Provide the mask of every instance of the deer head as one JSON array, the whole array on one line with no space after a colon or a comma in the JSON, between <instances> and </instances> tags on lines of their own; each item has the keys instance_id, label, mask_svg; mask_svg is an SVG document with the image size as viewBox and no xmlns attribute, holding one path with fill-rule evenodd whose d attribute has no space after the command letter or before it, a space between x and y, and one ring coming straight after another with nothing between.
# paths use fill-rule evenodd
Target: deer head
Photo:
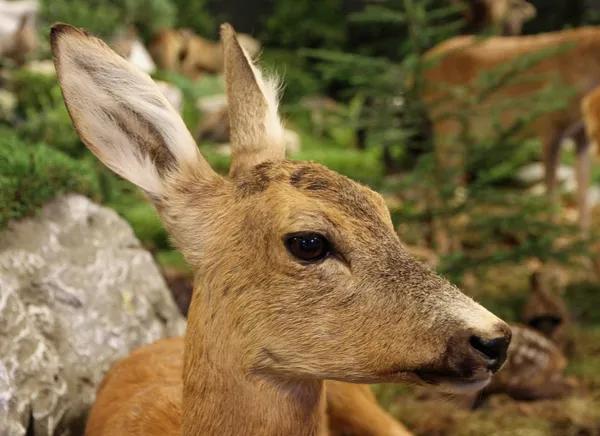
<instances>
[{"instance_id":1,"label":"deer head","mask_svg":"<svg viewBox=\"0 0 600 436\"><path fill-rule=\"evenodd\" d=\"M481 389L504 363L511 334L506 324L407 253L398 238L381 195L316 163L289 161L284 158L283 130L277 113L278 82L260 72L241 48L231 25L221 26L231 130L232 161L229 179L216 174L202 156L182 120L147 75L139 71L97 39L71 26L57 23L51 31L52 50L64 99L76 130L89 149L112 170L142 188L154 204L174 242L195 270L196 289L190 309L186 345L186 375L204 358L239 366L247 373L298 379L330 379L355 382L389 382L411 380L461 389Z\"/></svg>"},{"instance_id":2,"label":"deer head","mask_svg":"<svg viewBox=\"0 0 600 436\"><path fill-rule=\"evenodd\" d=\"M534 18L537 14L536 8L532 4L525 0L452 0L452 3L458 5L462 4L468 6L465 12L465 16L467 23L467 31L472 32L478 32L489 26L493 26L505 36L521 34L523 25Z\"/></svg>"},{"instance_id":3,"label":"deer head","mask_svg":"<svg viewBox=\"0 0 600 436\"><path fill-rule=\"evenodd\" d=\"M491 23L500 27L503 35L520 35L524 24L536 17L537 12L535 6L525 0L486 0L489 17Z\"/></svg>"}]
</instances>

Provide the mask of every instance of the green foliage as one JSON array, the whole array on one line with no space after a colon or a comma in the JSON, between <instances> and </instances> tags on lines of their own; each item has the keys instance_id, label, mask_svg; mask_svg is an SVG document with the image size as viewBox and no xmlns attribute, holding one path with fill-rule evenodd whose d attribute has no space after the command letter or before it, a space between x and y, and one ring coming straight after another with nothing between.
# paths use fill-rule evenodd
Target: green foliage
<instances>
[{"instance_id":1,"label":"green foliage","mask_svg":"<svg viewBox=\"0 0 600 436\"><path fill-rule=\"evenodd\" d=\"M171 248L168 236L163 226L161 221L154 208L148 201L131 196L131 197L120 197L117 202L108 204L113 208L130 223L134 230L136 235L144 245L148 246L153 249L167 249Z\"/></svg>"},{"instance_id":2,"label":"green foliage","mask_svg":"<svg viewBox=\"0 0 600 436\"><path fill-rule=\"evenodd\" d=\"M43 0L40 3L40 13L47 23L64 22L84 28L93 34L105 37L110 37L121 28L133 24L138 25L143 35L147 37L162 27L173 27L176 10L171 0Z\"/></svg>"},{"instance_id":3,"label":"green foliage","mask_svg":"<svg viewBox=\"0 0 600 436\"><path fill-rule=\"evenodd\" d=\"M285 86L282 98L283 103L290 103L299 101L302 97L319 94L323 89L323 81L312 69L306 57L298 56L297 52L288 50L266 49L261 55L260 62L267 70L276 72L281 78Z\"/></svg>"},{"instance_id":4,"label":"green foliage","mask_svg":"<svg viewBox=\"0 0 600 436\"><path fill-rule=\"evenodd\" d=\"M184 274L191 274L191 268L185 260L180 252L175 250L163 250L157 252L155 256L160 265L165 267L174 269Z\"/></svg>"},{"instance_id":5,"label":"green foliage","mask_svg":"<svg viewBox=\"0 0 600 436\"><path fill-rule=\"evenodd\" d=\"M0 229L5 227L10 219L17 219L35 213L42 205L60 193L75 192L88 196L97 201L101 199L99 183L93 163L87 160L76 160L57 150L42 143L31 144L19 139L12 131L2 128L0 132Z\"/></svg>"},{"instance_id":6,"label":"green foliage","mask_svg":"<svg viewBox=\"0 0 600 436\"><path fill-rule=\"evenodd\" d=\"M281 0L274 3L274 9L271 15L266 19L263 33L261 39L266 46L275 47L283 47L287 49L310 48L337 48L343 45L346 35L346 21L342 18L343 14L341 0L323 0L316 2L309 0Z\"/></svg>"},{"instance_id":7,"label":"green foliage","mask_svg":"<svg viewBox=\"0 0 600 436\"><path fill-rule=\"evenodd\" d=\"M172 0L177 9L176 28L187 28L191 29L197 34L210 39L216 39L218 23L222 21L217 17L212 17L207 8L208 0L196 0L192 1L186 0Z\"/></svg>"},{"instance_id":8,"label":"green foliage","mask_svg":"<svg viewBox=\"0 0 600 436\"><path fill-rule=\"evenodd\" d=\"M294 160L312 160L318 162L335 171L352 179L368 185L375 189L381 184L384 172L381 161L381 150L373 148L364 152L358 150L348 149L338 149L330 147L330 144L325 144L321 147L306 147L301 152L294 156Z\"/></svg>"},{"instance_id":9,"label":"green foliage","mask_svg":"<svg viewBox=\"0 0 600 436\"><path fill-rule=\"evenodd\" d=\"M554 260L565 263L575 255L583 252L585 245L576 236L576 227L552 224L549 219L549 203L512 187L512 178L519 168L539 156L539 143L535 141L524 142L519 135L526 126L545 114L564 108L574 91L562 83L559 77L545 77L522 73L536 63L568 47L545 50L518 59L486 72L463 87L452 87L453 106L440 117L457 119L462 131L457 138L443 138L463 163L460 171L468 175L468 182L463 188L456 185L456 175L436 159L433 147L433 134L426 129L432 107L426 107L420 96L426 88L440 85L425 82L423 71L437 60L424 61L422 56L425 49L440 41L454 36L460 27L455 20L456 8L435 6L436 1L391 0L383 4L367 7L364 12L353 16L354 22L395 28L397 45L395 54L384 48L373 50L387 55L378 56L313 49L310 55L323 61L318 67L325 81L342 77L350 90L365 97L367 104L360 119L369 134L368 148L382 149L388 171L412 169L403 175L396 191L403 193L403 207L393 216L397 222L410 223L418 227L428 227L435 216L444 222L461 218L460 232L466 237L465 250L442 258L440 270L457 282L467 270L482 272L496 264L521 262L526 258L537 257L545 261ZM549 83L539 92L504 101L483 112L480 103L507 85L544 80ZM502 126L496 121L501 113L525 104L529 111L510 126ZM479 117L492 120L492 125L483 136L471 130L472 122ZM435 203L415 192L436 192L442 201ZM554 242L559 237L567 237L571 244L557 249ZM407 35L404 43L398 42L402 35ZM443 105L448 103L442 99L435 104Z\"/></svg>"},{"instance_id":10,"label":"green foliage","mask_svg":"<svg viewBox=\"0 0 600 436\"><path fill-rule=\"evenodd\" d=\"M43 142L63 151L74 157L81 157L85 152L85 148L74 129L64 103L55 75L50 76L24 70L20 70L14 74L12 81L12 87L18 99L17 113L25 120L17 129L19 136L31 142Z\"/></svg>"}]
</instances>

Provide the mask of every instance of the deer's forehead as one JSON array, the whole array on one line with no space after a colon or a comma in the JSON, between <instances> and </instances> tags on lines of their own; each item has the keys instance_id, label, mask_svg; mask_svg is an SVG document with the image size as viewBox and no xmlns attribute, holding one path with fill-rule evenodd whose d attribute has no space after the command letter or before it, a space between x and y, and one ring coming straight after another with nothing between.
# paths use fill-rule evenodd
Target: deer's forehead
<instances>
[{"instance_id":1,"label":"deer's forehead","mask_svg":"<svg viewBox=\"0 0 600 436\"><path fill-rule=\"evenodd\" d=\"M309 200L313 199L327 211L328 209L333 213L345 215L375 226L388 227L389 215L386 204L379 194L321 165L309 162L283 161L281 162L267 162L257 166L251 171L236 181L236 193L240 196L245 198L263 195L285 197L290 191L299 193Z\"/></svg>"}]
</instances>

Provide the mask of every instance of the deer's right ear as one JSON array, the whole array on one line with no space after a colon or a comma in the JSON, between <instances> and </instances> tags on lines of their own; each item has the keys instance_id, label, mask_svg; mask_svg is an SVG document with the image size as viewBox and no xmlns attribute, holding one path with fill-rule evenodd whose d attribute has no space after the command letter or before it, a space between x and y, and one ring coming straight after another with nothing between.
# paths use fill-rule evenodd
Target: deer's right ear
<instances>
[{"instance_id":1,"label":"deer's right ear","mask_svg":"<svg viewBox=\"0 0 600 436\"><path fill-rule=\"evenodd\" d=\"M113 51L100 40L81 30L65 24L55 24L50 31L51 47L58 78L66 106L75 128L84 143L102 162L116 173L140 187L153 198L161 198L166 176L180 171L185 167L197 167L203 177L216 175L200 154L196 144L180 116L173 108L152 79Z\"/></svg>"},{"instance_id":2,"label":"deer's right ear","mask_svg":"<svg viewBox=\"0 0 600 436\"><path fill-rule=\"evenodd\" d=\"M221 27L221 38L224 54L224 63L230 124L230 135L232 152L230 174L234 177L267 160L282 160L285 156L285 147L283 135L283 130L278 113L279 82L276 76L267 77L258 69L239 43L235 31L231 25L224 23Z\"/></svg>"}]
</instances>

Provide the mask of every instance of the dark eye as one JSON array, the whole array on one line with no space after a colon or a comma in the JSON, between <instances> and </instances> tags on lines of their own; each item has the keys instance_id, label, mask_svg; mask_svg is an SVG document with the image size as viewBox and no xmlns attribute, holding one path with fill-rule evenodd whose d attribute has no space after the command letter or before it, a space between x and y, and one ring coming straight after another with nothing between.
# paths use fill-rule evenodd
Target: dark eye
<instances>
[{"instance_id":1,"label":"dark eye","mask_svg":"<svg viewBox=\"0 0 600 436\"><path fill-rule=\"evenodd\" d=\"M306 233L289 237L286 242L288 249L292 255L301 260L307 262L315 262L324 259L330 252L330 242L323 236L316 233Z\"/></svg>"},{"instance_id":2,"label":"dark eye","mask_svg":"<svg viewBox=\"0 0 600 436\"><path fill-rule=\"evenodd\" d=\"M179 62L183 62L186 58L188 54L188 50L187 47L180 50L178 57L179 61Z\"/></svg>"}]
</instances>

